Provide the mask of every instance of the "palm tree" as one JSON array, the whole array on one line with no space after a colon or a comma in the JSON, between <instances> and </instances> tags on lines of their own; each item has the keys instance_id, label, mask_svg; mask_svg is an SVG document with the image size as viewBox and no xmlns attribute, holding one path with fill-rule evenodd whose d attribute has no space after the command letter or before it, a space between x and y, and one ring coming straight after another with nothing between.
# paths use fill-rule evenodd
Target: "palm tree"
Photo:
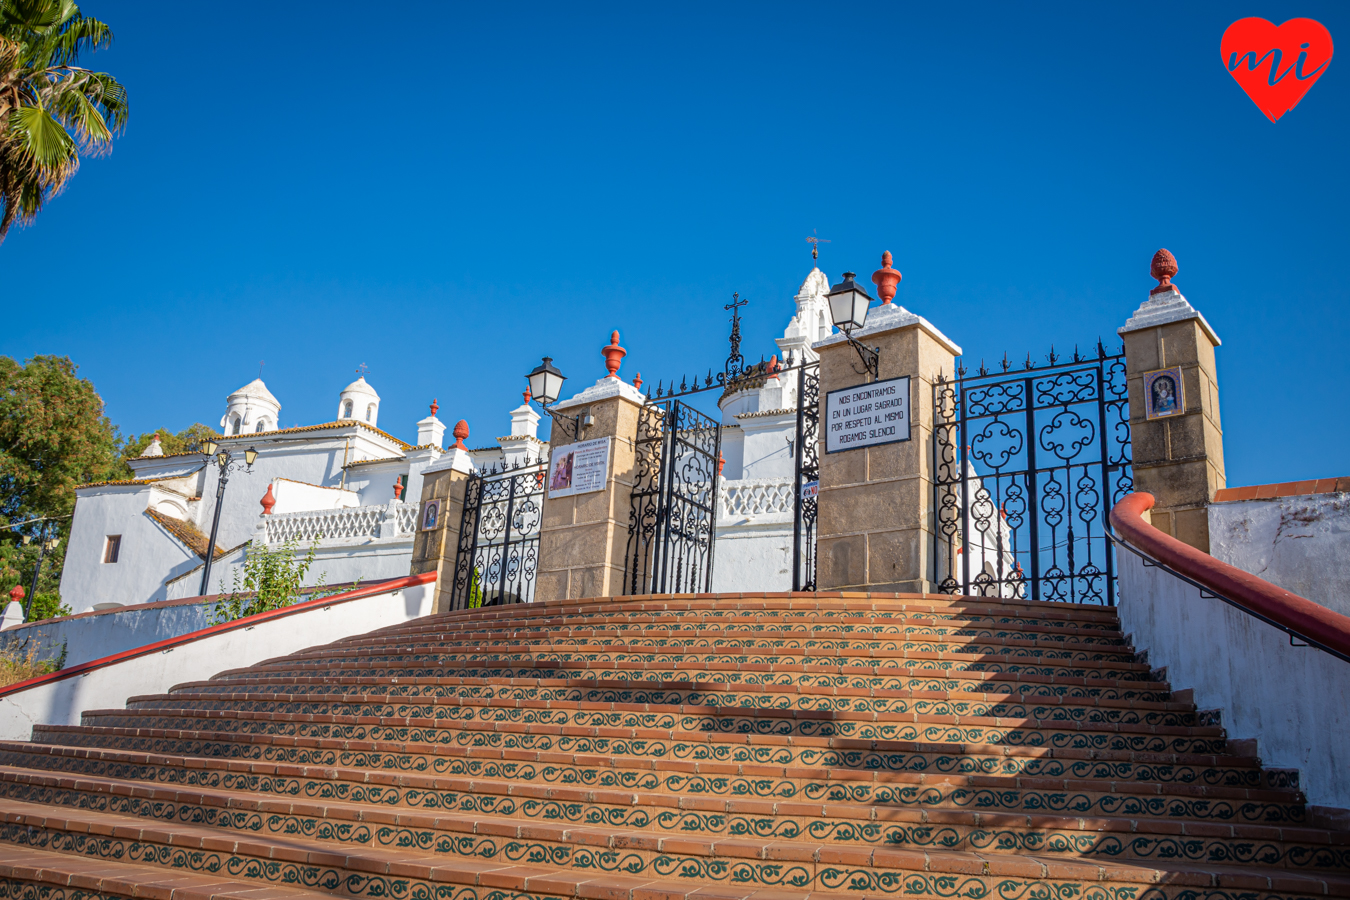
<instances>
[{"instance_id":1,"label":"palm tree","mask_svg":"<svg viewBox=\"0 0 1350 900\"><path fill-rule=\"evenodd\" d=\"M0 0L0 244L15 221L30 224L48 198L60 192L78 168L81 154L95 156L110 152L113 136L125 128L128 112L126 90L112 76L73 65L82 51L91 52L112 43L112 32L105 23L82 15L73 0Z\"/></svg>"}]
</instances>

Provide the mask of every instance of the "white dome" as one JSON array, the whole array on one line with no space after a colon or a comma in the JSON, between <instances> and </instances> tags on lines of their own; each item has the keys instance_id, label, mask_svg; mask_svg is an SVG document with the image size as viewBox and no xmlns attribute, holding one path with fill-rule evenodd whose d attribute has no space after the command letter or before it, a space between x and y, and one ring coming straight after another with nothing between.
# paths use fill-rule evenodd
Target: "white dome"
<instances>
[{"instance_id":1,"label":"white dome","mask_svg":"<svg viewBox=\"0 0 1350 900\"><path fill-rule=\"evenodd\" d=\"M373 387L361 376L340 392L338 415L338 420L353 419L366 422L372 426L377 426L380 397Z\"/></svg>"},{"instance_id":2,"label":"white dome","mask_svg":"<svg viewBox=\"0 0 1350 900\"><path fill-rule=\"evenodd\" d=\"M220 423L221 430L226 435L274 430L277 426L281 404L271 393L261 379L256 379L231 393L227 399L227 410Z\"/></svg>"}]
</instances>

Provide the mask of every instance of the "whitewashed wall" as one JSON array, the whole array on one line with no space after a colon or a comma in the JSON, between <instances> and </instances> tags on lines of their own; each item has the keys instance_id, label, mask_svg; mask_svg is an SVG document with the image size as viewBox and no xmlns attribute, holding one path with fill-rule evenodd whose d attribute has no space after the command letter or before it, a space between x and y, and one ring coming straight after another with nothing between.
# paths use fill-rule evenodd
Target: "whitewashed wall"
<instances>
[{"instance_id":1,"label":"whitewashed wall","mask_svg":"<svg viewBox=\"0 0 1350 900\"><path fill-rule=\"evenodd\" d=\"M1135 553L1118 551L1121 623L1137 651L1147 651L1150 666L1165 667L1173 690L1192 689L1199 709L1221 709L1222 723L1230 739L1256 738L1259 756L1266 767L1299 769L1301 786L1312 805L1350 808L1350 689L1350 663L1310 647L1293 648L1283 632L1215 599L1201 596L1198 590L1158 567L1145 567Z\"/></svg>"},{"instance_id":2,"label":"whitewashed wall","mask_svg":"<svg viewBox=\"0 0 1350 900\"><path fill-rule=\"evenodd\" d=\"M380 590L375 587L352 598L325 598L183 637L177 644L101 665L96 660L85 672L74 666L39 684L20 690L0 690L0 740L28 740L35 724L79 724L81 712L91 709L122 708L129 696L165 692L175 684L206 679L226 669L235 669L428 615L434 606L434 572Z\"/></svg>"},{"instance_id":3,"label":"whitewashed wall","mask_svg":"<svg viewBox=\"0 0 1350 900\"><path fill-rule=\"evenodd\" d=\"M1212 556L1346 616L1350 614L1350 493L1327 493L1271 499L1232 501L1210 504L1208 511Z\"/></svg>"}]
</instances>

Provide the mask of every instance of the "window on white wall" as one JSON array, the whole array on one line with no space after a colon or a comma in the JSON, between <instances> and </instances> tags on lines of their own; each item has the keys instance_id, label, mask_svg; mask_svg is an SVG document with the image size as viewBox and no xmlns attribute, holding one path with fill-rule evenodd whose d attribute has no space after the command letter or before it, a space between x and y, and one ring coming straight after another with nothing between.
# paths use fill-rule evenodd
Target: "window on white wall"
<instances>
[{"instance_id":1,"label":"window on white wall","mask_svg":"<svg viewBox=\"0 0 1350 900\"><path fill-rule=\"evenodd\" d=\"M237 414L232 417L231 422L231 434L239 434L241 427L241 419Z\"/></svg>"},{"instance_id":2,"label":"window on white wall","mask_svg":"<svg viewBox=\"0 0 1350 900\"><path fill-rule=\"evenodd\" d=\"M371 422L373 417L375 407L374 404L369 404L366 411L365 420L367 422Z\"/></svg>"},{"instance_id":3,"label":"window on white wall","mask_svg":"<svg viewBox=\"0 0 1350 900\"><path fill-rule=\"evenodd\" d=\"M343 411L343 418L351 418L353 414L353 403L350 399L344 402Z\"/></svg>"},{"instance_id":4,"label":"window on white wall","mask_svg":"<svg viewBox=\"0 0 1350 900\"><path fill-rule=\"evenodd\" d=\"M105 564L118 562L120 550L121 535L109 535L106 539L103 560Z\"/></svg>"},{"instance_id":5,"label":"window on white wall","mask_svg":"<svg viewBox=\"0 0 1350 900\"><path fill-rule=\"evenodd\" d=\"M267 430L267 424L266 420L260 420L257 424L255 432L262 432Z\"/></svg>"}]
</instances>

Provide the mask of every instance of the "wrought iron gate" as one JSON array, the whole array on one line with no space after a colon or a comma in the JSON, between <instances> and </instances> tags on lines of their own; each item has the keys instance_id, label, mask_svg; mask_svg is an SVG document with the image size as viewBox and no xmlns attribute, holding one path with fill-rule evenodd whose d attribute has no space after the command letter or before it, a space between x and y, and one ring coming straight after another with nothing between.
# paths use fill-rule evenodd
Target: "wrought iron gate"
<instances>
[{"instance_id":1,"label":"wrought iron gate","mask_svg":"<svg viewBox=\"0 0 1350 900\"><path fill-rule=\"evenodd\" d=\"M940 592L1115 605L1114 552L1106 535L1107 515L1114 502L1132 489L1130 429L1124 354L1108 356L1099 342L1097 356L1060 363L1052 349L1049 366L1037 368L1028 358L1024 371L1013 372L1005 356L1000 373L959 374L955 382L940 377L934 388L935 565Z\"/></svg>"},{"instance_id":2,"label":"wrought iron gate","mask_svg":"<svg viewBox=\"0 0 1350 900\"><path fill-rule=\"evenodd\" d=\"M720 428L717 421L674 399L647 403L640 409L636 447L636 458L625 566L625 589L628 594L707 592L711 590L714 553L720 453Z\"/></svg>"},{"instance_id":3,"label":"wrought iron gate","mask_svg":"<svg viewBox=\"0 0 1350 900\"><path fill-rule=\"evenodd\" d=\"M534 598L546 463L541 462L470 475L467 483L452 587L451 610L529 601Z\"/></svg>"},{"instance_id":4,"label":"wrought iron gate","mask_svg":"<svg viewBox=\"0 0 1350 900\"><path fill-rule=\"evenodd\" d=\"M803 364L798 369L797 412L795 450L793 568L792 591L816 591L816 546L817 494L819 483L819 364Z\"/></svg>"}]
</instances>

